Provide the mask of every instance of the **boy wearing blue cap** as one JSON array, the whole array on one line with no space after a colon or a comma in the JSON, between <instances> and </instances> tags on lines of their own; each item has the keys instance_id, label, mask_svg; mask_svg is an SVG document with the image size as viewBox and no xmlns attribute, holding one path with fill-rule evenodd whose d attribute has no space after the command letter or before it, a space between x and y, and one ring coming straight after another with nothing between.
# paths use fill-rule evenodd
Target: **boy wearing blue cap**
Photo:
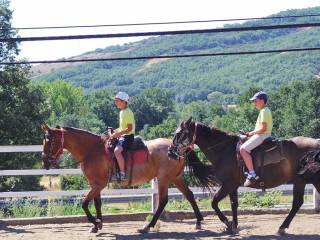
<instances>
[{"instance_id":1,"label":"boy wearing blue cap","mask_svg":"<svg viewBox=\"0 0 320 240\"><path fill-rule=\"evenodd\" d=\"M240 153L249 171L247 178L244 184L245 187L248 187L255 183L259 178L255 172L253 166L251 152L252 150L262 144L265 139L271 136L271 133L273 125L272 115L270 110L267 106L268 97L266 93L261 91L254 94L254 95L250 100L254 102L256 108L260 110L256 123L254 130L245 134L250 138L240 147Z\"/></svg>"},{"instance_id":2,"label":"boy wearing blue cap","mask_svg":"<svg viewBox=\"0 0 320 240\"><path fill-rule=\"evenodd\" d=\"M132 144L134 140L135 128L135 120L134 115L132 111L128 106L129 99L129 95L124 92L118 92L114 98L115 106L120 110L119 115L119 126L110 137L118 139L114 152L120 169L120 176L113 176L112 181L120 179L125 182L127 179L125 172L125 162L124 158L122 154L123 150L127 148Z\"/></svg>"}]
</instances>

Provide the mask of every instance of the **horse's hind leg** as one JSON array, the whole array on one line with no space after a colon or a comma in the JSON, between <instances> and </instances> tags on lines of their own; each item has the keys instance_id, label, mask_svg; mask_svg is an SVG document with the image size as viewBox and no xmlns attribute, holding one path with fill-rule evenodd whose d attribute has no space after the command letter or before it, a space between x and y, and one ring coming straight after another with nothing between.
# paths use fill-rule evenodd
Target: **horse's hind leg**
<instances>
[{"instance_id":1,"label":"horse's hind leg","mask_svg":"<svg viewBox=\"0 0 320 240\"><path fill-rule=\"evenodd\" d=\"M164 182L159 179L158 177L158 188L159 204L155 214L153 215L152 220L141 229L138 229L138 232L142 233L146 233L149 232L150 228L155 226L155 225L157 221L164 209L168 201L168 185L169 185L167 181Z\"/></svg>"},{"instance_id":2,"label":"horse's hind leg","mask_svg":"<svg viewBox=\"0 0 320 240\"><path fill-rule=\"evenodd\" d=\"M238 189L235 190L229 194L230 202L231 202L231 206L233 218L232 224L234 225L232 226L235 230L238 226L238 211L237 213L238 209Z\"/></svg>"},{"instance_id":3,"label":"horse's hind leg","mask_svg":"<svg viewBox=\"0 0 320 240\"><path fill-rule=\"evenodd\" d=\"M292 220L302 205L304 201L303 197L306 183L301 179L299 179L293 183L293 198L292 207L288 215L280 227L278 231L279 234L283 234L285 233L285 229L288 228Z\"/></svg>"},{"instance_id":4,"label":"horse's hind leg","mask_svg":"<svg viewBox=\"0 0 320 240\"><path fill-rule=\"evenodd\" d=\"M182 192L185 197L190 203L196 216L197 220L195 228L197 229L201 229L201 222L203 219L203 217L199 209L194 197L193 193L188 187L182 178L181 176L174 181L174 183L178 189Z\"/></svg>"},{"instance_id":5,"label":"horse's hind leg","mask_svg":"<svg viewBox=\"0 0 320 240\"><path fill-rule=\"evenodd\" d=\"M101 199L101 195L100 192L98 196L94 198L94 203L96 211L96 221L98 224L97 223L97 227L100 231L102 228L102 218L101 205L102 207Z\"/></svg>"},{"instance_id":6,"label":"horse's hind leg","mask_svg":"<svg viewBox=\"0 0 320 240\"><path fill-rule=\"evenodd\" d=\"M319 194L320 192L320 175L318 175L317 178L314 179L312 183ZM315 209L317 214L318 212L319 214L319 208L317 207Z\"/></svg>"}]
</instances>

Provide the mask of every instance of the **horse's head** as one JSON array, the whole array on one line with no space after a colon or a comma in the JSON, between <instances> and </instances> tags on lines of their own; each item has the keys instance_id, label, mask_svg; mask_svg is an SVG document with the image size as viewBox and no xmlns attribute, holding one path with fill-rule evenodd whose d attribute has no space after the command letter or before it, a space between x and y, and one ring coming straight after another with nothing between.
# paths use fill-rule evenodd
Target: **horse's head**
<instances>
[{"instance_id":1,"label":"horse's head","mask_svg":"<svg viewBox=\"0 0 320 240\"><path fill-rule=\"evenodd\" d=\"M190 151L189 150L194 148L194 144L196 139L196 126L195 122L192 121L192 117L190 117L187 121L183 121L177 129L176 129L172 145L169 147L168 152L168 156L173 159L178 159L185 156L186 152Z\"/></svg>"},{"instance_id":2,"label":"horse's head","mask_svg":"<svg viewBox=\"0 0 320 240\"><path fill-rule=\"evenodd\" d=\"M43 151L42 153L43 167L48 170L51 166L57 168L58 166L58 160L60 156L63 152L64 144L64 130L61 128L51 128L46 124L42 124L41 127L44 133L43 138Z\"/></svg>"}]
</instances>

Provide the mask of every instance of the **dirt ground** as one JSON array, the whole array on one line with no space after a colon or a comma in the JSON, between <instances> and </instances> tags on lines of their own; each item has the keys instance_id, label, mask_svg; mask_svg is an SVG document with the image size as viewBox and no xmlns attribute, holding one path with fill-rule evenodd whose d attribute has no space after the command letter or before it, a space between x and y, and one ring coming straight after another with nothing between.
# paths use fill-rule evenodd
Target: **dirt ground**
<instances>
[{"instance_id":1,"label":"dirt ground","mask_svg":"<svg viewBox=\"0 0 320 240\"><path fill-rule=\"evenodd\" d=\"M285 236L278 236L276 233L278 228L287 215L281 214L266 214L264 215L245 215L239 216L239 230L237 234L232 236L225 234L223 225L216 216L210 217L206 217L203 223L202 230L194 230L194 220L188 220L172 222L161 222L159 232L153 231L147 234L140 234L135 231L146 223L136 221L116 223L104 223L103 229L99 233L95 234L89 233L91 225L86 223L72 224L53 224L39 225L17 226L0 226L0 239L11 240L23 239L62 240L60 239L77 240L116 239L128 239L132 240L141 239L184 239L188 240L199 239L243 239L247 240L258 239L288 239L311 240L320 239L320 214L298 214L294 219L290 227Z\"/></svg>"}]
</instances>

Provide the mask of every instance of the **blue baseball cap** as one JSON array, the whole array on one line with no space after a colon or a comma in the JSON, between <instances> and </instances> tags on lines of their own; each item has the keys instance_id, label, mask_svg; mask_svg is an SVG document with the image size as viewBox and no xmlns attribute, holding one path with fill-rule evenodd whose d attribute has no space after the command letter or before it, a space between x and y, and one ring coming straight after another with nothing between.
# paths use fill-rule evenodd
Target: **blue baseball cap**
<instances>
[{"instance_id":1,"label":"blue baseball cap","mask_svg":"<svg viewBox=\"0 0 320 240\"><path fill-rule=\"evenodd\" d=\"M255 93L253 97L249 99L252 101L253 101L257 99L262 99L266 102L268 100L268 96L265 92L261 91L260 91L256 93Z\"/></svg>"}]
</instances>

